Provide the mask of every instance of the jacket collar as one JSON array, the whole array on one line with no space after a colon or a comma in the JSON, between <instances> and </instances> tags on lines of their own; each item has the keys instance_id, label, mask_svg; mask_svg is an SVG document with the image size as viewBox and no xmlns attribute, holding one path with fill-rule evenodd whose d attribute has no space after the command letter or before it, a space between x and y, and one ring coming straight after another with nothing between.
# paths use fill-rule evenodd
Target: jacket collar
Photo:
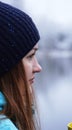
<instances>
[{"instance_id":1,"label":"jacket collar","mask_svg":"<svg viewBox=\"0 0 72 130\"><path fill-rule=\"evenodd\" d=\"M6 103L6 101L5 97L1 91L0 92L0 110L2 110Z\"/></svg>"}]
</instances>

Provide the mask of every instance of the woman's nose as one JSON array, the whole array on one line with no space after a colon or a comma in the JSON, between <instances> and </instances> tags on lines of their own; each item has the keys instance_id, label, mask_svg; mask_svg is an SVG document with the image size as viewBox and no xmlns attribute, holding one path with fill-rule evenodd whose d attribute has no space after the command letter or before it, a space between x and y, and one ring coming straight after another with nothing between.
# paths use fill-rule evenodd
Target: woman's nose
<instances>
[{"instance_id":1,"label":"woman's nose","mask_svg":"<svg viewBox=\"0 0 72 130\"><path fill-rule=\"evenodd\" d=\"M36 58L34 66L34 72L37 73L41 71L42 69L42 68L38 62Z\"/></svg>"}]
</instances>

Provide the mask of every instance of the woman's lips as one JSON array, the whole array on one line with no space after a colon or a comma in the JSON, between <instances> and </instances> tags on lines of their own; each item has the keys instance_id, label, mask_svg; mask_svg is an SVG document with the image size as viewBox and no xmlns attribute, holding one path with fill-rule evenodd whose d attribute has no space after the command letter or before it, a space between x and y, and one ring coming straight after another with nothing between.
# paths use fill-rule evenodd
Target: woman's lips
<instances>
[{"instance_id":1,"label":"woman's lips","mask_svg":"<svg viewBox=\"0 0 72 130\"><path fill-rule=\"evenodd\" d=\"M30 84L33 84L35 79L36 78L33 78L29 80Z\"/></svg>"}]
</instances>

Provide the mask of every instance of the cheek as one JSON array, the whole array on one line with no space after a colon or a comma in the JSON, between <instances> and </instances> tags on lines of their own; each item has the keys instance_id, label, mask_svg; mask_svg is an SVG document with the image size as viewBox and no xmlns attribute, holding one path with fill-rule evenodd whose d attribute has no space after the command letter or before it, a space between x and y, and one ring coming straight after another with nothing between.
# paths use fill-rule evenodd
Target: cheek
<instances>
[{"instance_id":1,"label":"cheek","mask_svg":"<svg viewBox=\"0 0 72 130\"><path fill-rule=\"evenodd\" d=\"M32 72L32 65L31 67L30 63L25 63L24 65L27 78L28 79L30 79Z\"/></svg>"}]
</instances>

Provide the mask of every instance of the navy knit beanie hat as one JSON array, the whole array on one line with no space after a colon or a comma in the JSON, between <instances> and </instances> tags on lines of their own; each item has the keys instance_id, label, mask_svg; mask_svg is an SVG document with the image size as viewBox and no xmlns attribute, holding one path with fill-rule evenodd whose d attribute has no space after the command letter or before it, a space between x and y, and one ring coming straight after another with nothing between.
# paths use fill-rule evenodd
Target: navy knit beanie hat
<instances>
[{"instance_id":1,"label":"navy knit beanie hat","mask_svg":"<svg viewBox=\"0 0 72 130\"><path fill-rule=\"evenodd\" d=\"M40 39L38 31L35 25L32 20L27 14L20 10L10 5L6 4L2 2L0 2L0 76L4 75L5 73L9 71L24 57L35 45L39 40Z\"/></svg>"}]
</instances>

